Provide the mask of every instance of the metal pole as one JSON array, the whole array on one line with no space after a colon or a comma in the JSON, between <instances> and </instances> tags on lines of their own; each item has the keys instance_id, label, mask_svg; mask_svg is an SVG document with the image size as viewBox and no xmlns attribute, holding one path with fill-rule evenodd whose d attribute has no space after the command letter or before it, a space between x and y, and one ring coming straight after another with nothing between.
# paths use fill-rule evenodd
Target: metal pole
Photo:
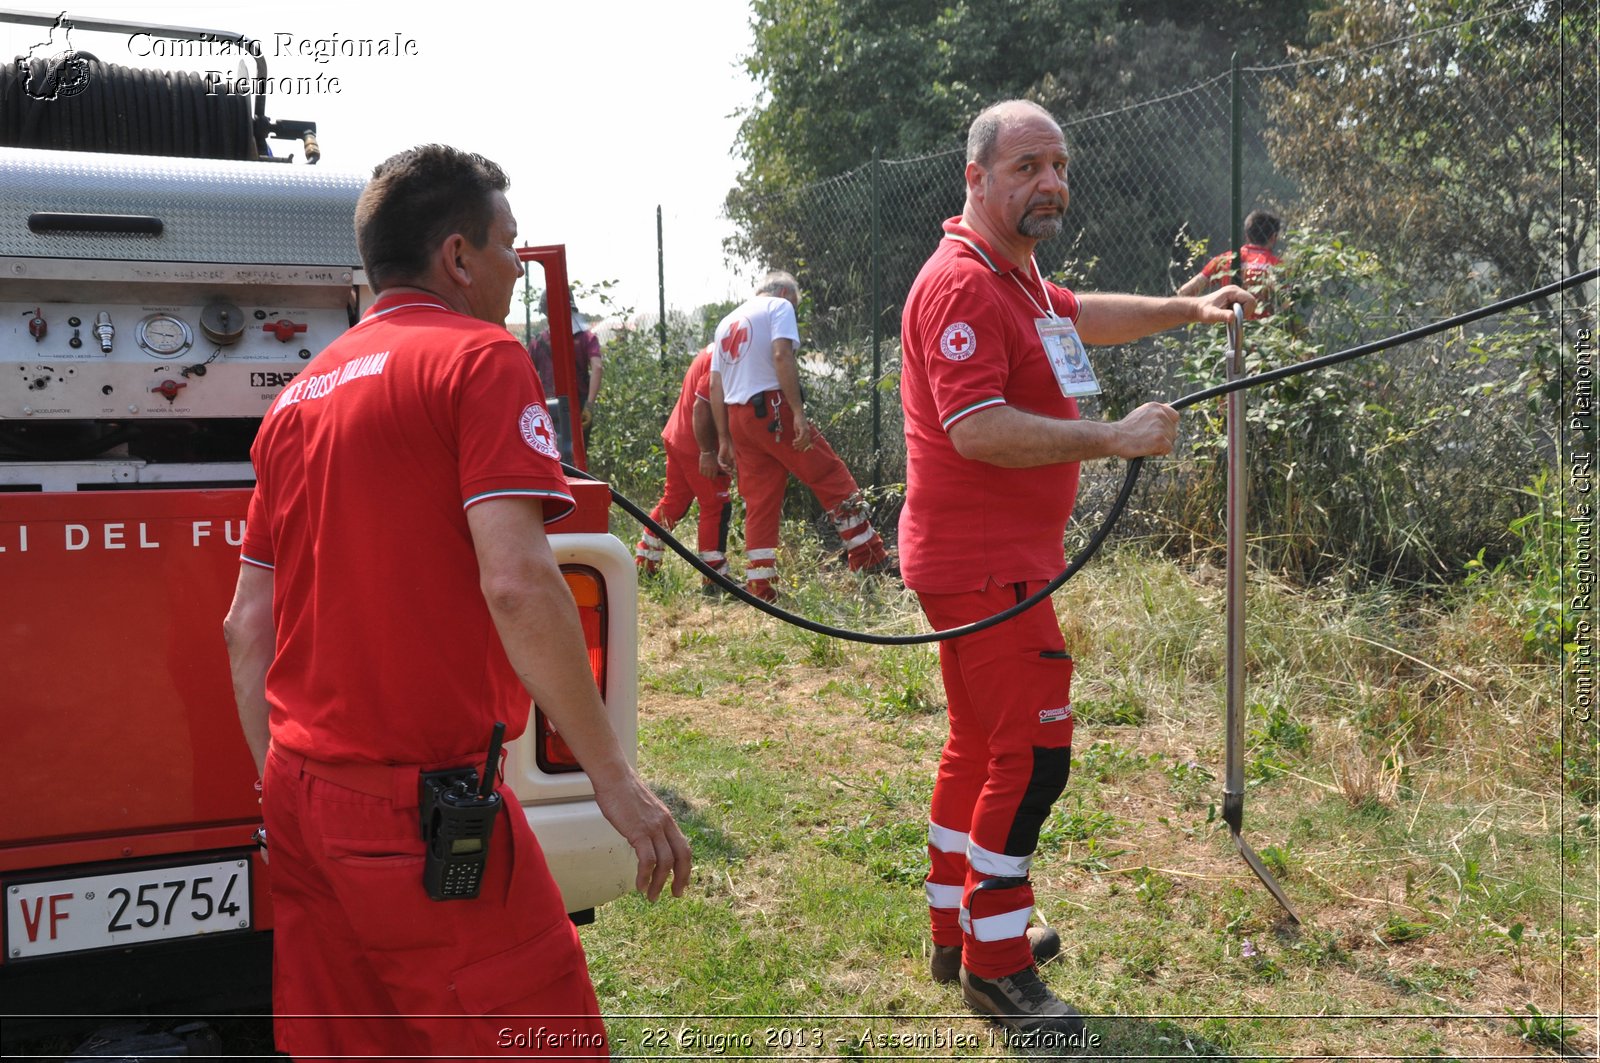
<instances>
[{"instance_id":1,"label":"metal pole","mask_svg":"<svg viewBox=\"0 0 1600 1063\"><path fill-rule=\"evenodd\" d=\"M662 207L658 204L656 213L658 256L658 326L659 364L661 373L663 390L658 421L663 427L670 418L675 399L673 383L673 374L669 369L667 355L667 332L664 275L664 243Z\"/></svg>"},{"instance_id":2,"label":"metal pole","mask_svg":"<svg viewBox=\"0 0 1600 1063\"><path fill-rule=\"evenodd\" d=\"M1233 283L1242 286L1244 282L1242 254L1243 238L1243 195L1242 96L1239 53L1234 53L1231 64L1231 180L1232 184L1231 219L1231 239L1233 271Z\"/></svg>"},{"instance_id":3,"label":"metal pole","mask_svg":"<svg viewBox=\"0 0 1600 1063\"><path fill-rule=\"evenodd\" d=\"M667 352L667 337L666 310L664 288L664 250L662 208L658 203L656 214L658 253L658 308L659 312L658 329L659 344L661 357L665 360Z\"/></svg>"},{"instance_id":4,"label":"metal pole","mask_svg":"<svg viewBox=\"0 0 1600 1063\"><path fill-rule=\"evenodd\" d=\"M1227 467L1226 494L1226 756L1223 819L1236 832L1241 830L1244 790L1245 567L1246 475L1244 418L1245 410L1244 388L1230 393L1226 400ZM1229 383L1244 374L1242 342L1233 341L1226 362L1226 376ZM1242 331L1242 310L1229 321L1230 341Z\"/></svg>"},{"instance_id":5,"label":"metal pole","mask_svg":"<svg viewBox=\"0 0 1600 1063\"><path fill-rule=\"evenodd\" d=\"M1226 563L1227 567L1226 756L1224 819L1236 833L1241 829L1243 792L1244 594L1243 536L1244 532L1244 393L1242 389L1227 396ZM1231 60L1231 213L1234 284L1242 284L1242 161L1240 63L1237 51ZM1230 346L1225 373L1230 382L1243 373L1242 313L1229 320Z\"/></svg>"},{"instance_id":6,"label":"metal pole","mask_svg":"<svg viewBox=\"0 0 1600 1063\"><path fill-rule=\"evenodd\" d=\"M881 415L879 382L881 378L880 321L882 309L880 302L880 174L879 149L875 146L873 150L871 188L871 336L873 366L871 397L873 468L872 482L875 487L881 485Z\"/></svg>"},{"instance_id":7,"label":"metal pole","mask_svg":"<svg viewBox=\"0 0 1600 1063\"><path fill-rule=\"evenodd\" d=\"M1242 836L1244 792L1245 644L1246 506L1248 482L1248 465L1245 451L1244 388L1227 395L1226 574L1226 750L1223 815L1237 850L1294 924L1300 921L1278 883ZM1245 375L1243 332L1244 309L1235 303L1228 323L1229 347L1226 376L1230 382Z\"/></svg>"}]
</instances>

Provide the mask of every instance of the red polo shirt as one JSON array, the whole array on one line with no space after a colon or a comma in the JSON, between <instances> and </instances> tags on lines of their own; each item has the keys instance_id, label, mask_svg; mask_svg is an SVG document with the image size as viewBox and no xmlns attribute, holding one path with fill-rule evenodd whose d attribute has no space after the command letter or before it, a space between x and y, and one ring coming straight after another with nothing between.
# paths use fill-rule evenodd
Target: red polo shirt
<instances>
[{"instance_id":1,"label":"red polo shirt","mask_svg":"<svg viewBox=\"0 0 1600 1063\"><path fill-rule=\"evenodd\" d=\"M982 589L991 579L1005 583L1053 578L1064 569L1063 535L1074 504L1079 475L1077 462L1011 470L961 457L947 436L951 426L978 411L1002 404L1053 418L1077 419L1077 402L1062 395L1035 326L1046 291L1056 314L1077 321L1080 303L1070 291L1041 281L1026 263L1019 267L1004 259L956 217L944 223L945 236L914 282L903 313L902 397L907 441L907 498L900 517L899 544L902 574L908 588L925 593L957 593Z\"/></svg>"},{"instance_id":2,"label":"red polo shirt","mask_svg":"<svg viewBox=\"0 0 1600 1063\"><path fill-rule=\"evenodd\" d=\"M1281 260L1270 248L1246 243L1241 249L1245 285L1254 285L1270 277L1273 268L1281 264ZM1221 286L1232 282L1233 254L1229 251L1215 256L1203 267L1202 273L1216 285Z\"/></svg>"},{"instance_id":3,"label":"red polo shirt","mask_svg":"<svg viewBox=\"0 0 1600 1063\"><path fill-rule=\"evenodd\" d=\"M669 448L698 455L699 446L694 434L693 425L694 407L699 400L709 402L709 380L713 349L708 345L696 354L686 373L679 398L662 433L662 439Z\"/></svg>"},{"instance_id":4,"label":"red polo shirt","mask_svg":"<svg viewBox=\"0 0 1600 1063\"><path fill-rule=\"evenodd\" d=\"M483 750L496 719L508 722L508 741L523 731L531 703L505 656L484 600L465 510L486 499L518 495L543 499L547 519L565 515L572 506L536 373L521 345L503 329L448 309L422 293L382 297L362 320L313 359L278 398L262 423L251 453L258 480L249 511L242 561L272 569L276 654L265 680L273 742L318 760L429 764Z\"/></svg>"}]
</instances>

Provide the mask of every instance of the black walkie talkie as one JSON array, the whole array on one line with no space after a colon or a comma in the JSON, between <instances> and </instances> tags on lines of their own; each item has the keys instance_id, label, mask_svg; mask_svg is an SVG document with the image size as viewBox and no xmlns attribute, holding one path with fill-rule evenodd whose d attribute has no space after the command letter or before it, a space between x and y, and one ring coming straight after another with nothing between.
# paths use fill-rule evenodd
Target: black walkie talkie
<instances>
[{"instance_id":1,"label":"black walkie talkie","mask_svg":"<svg viewBox=\"0 0 1600 1063\"><path fill-rule=\"evenodd\" d=\"M495 821L503 801L495 790L499 757L506 725L498 721L493 728L486 764L481 776L471 768L422 773L419 782L419 806L422 836L427 848L424 867L424 886L431 900L473 899L479 894Z\"/></svg>"}]
</instances>

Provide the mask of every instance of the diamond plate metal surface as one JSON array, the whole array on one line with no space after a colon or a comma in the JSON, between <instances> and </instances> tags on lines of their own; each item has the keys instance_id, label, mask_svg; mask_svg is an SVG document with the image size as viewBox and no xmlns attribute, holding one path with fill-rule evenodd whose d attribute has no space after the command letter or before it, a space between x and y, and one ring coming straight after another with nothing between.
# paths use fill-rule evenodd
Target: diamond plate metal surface
<instances>
[{"instance_id":1,"label":"diamond plate metal surface","mask_svg":"<svg viewBox=\"0 0 1600 1063\"><path fill-rule=\"evenodd\" d=\"M309 166L0 148L0 256L175 262L300 265L360 267L351 220L367 176ZM165 229L160 236L83 233L34 233L28 227L28 215L37 212L143 215L161 218Z\"/></svg>"}]
</instances>

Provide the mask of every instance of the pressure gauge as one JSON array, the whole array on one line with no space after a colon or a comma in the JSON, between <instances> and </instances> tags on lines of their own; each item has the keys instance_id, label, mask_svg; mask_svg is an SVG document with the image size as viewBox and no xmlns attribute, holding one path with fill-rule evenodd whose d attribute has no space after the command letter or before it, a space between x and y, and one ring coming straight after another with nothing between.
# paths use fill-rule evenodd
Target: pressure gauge
<instances>
[{"instance_id":1,"label":"pressure gauge","mask_svg":"<svg viewBox=\"0 0 1600 1063\"><path fill-rule=\"evenodd\" d=\"M175 358L191 346L193 337L190 327L181 319L169 313L156 313L143 318L136 327L136 342L151 355L160 358Z\"/></svg>"}]
</instances>

